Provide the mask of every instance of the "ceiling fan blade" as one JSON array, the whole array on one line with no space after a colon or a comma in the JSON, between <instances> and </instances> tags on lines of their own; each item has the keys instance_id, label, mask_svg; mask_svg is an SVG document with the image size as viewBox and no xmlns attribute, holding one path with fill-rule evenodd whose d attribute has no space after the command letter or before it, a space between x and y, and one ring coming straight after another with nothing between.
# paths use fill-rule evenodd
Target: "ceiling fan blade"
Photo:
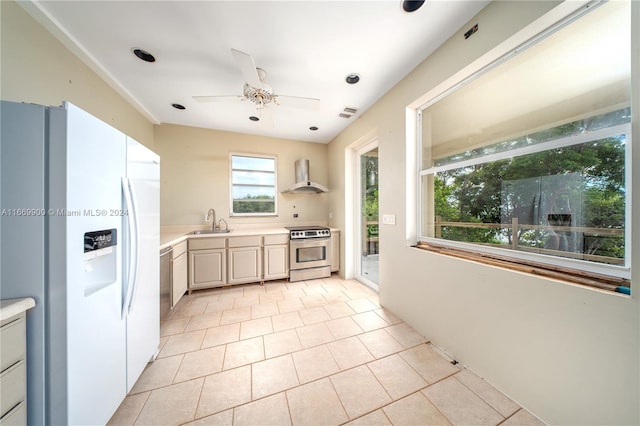
<instances>
[{"instance_id":1,"label":"ceiling fan blade","mask_svg":"<svg viewBox=\"0 0 640 426\"><path fill-rule=\"evenodd\" d=\"M251 55L242 52L235 49L230 49L247 83L252 86L256 88L262 88L262 84L254 61Z\"/></svg>"},{"instance_id":2,"label":"ceiling fan blade","mask_svg":"<svg viewBox=\"0 0 640 426\"><path fill-rule=\"evenodd\" d=\"M193 96L193 99L199 102L224 102L241 101L245 101L246 99L244 96L230 95L228 96Z\"/></svg>"},{"instance_id":3,"label":"ceiling fan blade","mask_svg":"<svg viewBox=\"0 0 640 426\"><path fill-rule=\"evenodd\" d=\"M320 105L320 99L310 98L289 96L281 95L277 95L277 100L279 105L291 107L312 110L318 110Z\"/></svg>"}]
</instances>

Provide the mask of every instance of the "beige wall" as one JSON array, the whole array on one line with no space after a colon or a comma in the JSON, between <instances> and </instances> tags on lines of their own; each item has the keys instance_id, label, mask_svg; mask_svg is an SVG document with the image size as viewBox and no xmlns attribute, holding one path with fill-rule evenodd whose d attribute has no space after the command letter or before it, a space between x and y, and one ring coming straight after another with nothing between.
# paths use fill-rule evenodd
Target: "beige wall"
<instances>
[{"instance_id":1,"label":"beige wall","mask_svg":"<svg viewBox=\"0 0 640 426\"><path fill-rule=\"evenodd\" d=\"M153 124L142 115L56 39L19 6L15 2L2 0L0 4L1 15L0 42L1 57L0 74L0 92L2 100L33 103L45 105L59 105L64 101L68 101L87 111L137 140L153 150Z\"/></svg>"},{"instance_id":2,"label":"beige wall","mask_svg":"<svg viewBox=\"0 0 640 426\"><path fill-rule=\"evenodd\" d=\"M13 2L1 0L1 99L56 105L67 99L158 151L162 157L162 225L200 225L207 209L214 206L221 217L228 217L228 152L235 151L278 155L278 186L282 189L294 181L293 161L303 156L310 159L311 178L330 187L329 195L280 195L280 215L270 223L291 223L293 211L300 214L299 222L326 222L330 210L334 214L330 224L345 231L351 218L345 216L345 147L373 132L380 142L380 213L396 214L396 226L381 226L380 295L382 303L460 361L547 422L555 424L639 424L640 288L638 272L633 273L631 299L536 277L419 251L406 245L412 226L411 200L406 196L407 182L405 107L503 42L555 6L556 2L495 2L469 23L479 23L480 30L465 42L459 32L340 135L329 146L167 125L155 127L50 35ZM633 171L633 211L640 211L640 170ZM633 241L640 241L640 215L633 217ZM633 134L640 134L640 108L634 108ZM233 219L232 224L254 223L260 219ZM640 149L633 149L633 164L640 164ZM635 1L634 20L640 23L640 5ZM633 73L640 75L637 45ZM640 256L635 256L632 270L640 272ZM634 28L634 39L640 39L638 28ZM640 92L636 79L633 93Z\"/></svg>"},{"instance_id":3,"label":"beige wall","mask_svg":"<svg viewBox=\"0 0 640 426\"><path fill-rule=\"evenodd\" d=\"M494 54L505 46L508 39L533 22L547 21L557 2L518 2L493 2L404 79L329 145L329 160L333 171L329 177L331 210L335 213L331 224L349 232L351 219L344 214L348 209L345 192L345 149L363 138L377 137L379 142L380 214L396 214L396 226L382 225L380 231L380 302L436 344L549 424L639 424L640 296L640 256L633 258L632 298L630 298L418 250L410 247L407 241L415 238L411 162L407 160L406 107L450 77L460 72L486 53ZM633 174L634 208L640 209L640 170ZM480 30L465 42L461 34L476 22ZM640 241L640 217L633 217L633 241ZM637 107L634 111L634 133L638 135L640 114ZM636 45L633 72L638 75L639 59ZM640 23L640 4L635 2L635 21ZM640 164L639 149L634 151L634 164ZM635 93L640 93L636 80Z\"/></svg>"},{"instance_id":4,"label":"beige wall","mask_svg":"<svg viewBox=\"0 0 640 426\"><path fill-rule=\"evenodd\" d=\"M197 128L165 124L155 127L155 144L161 159L161 222L162 226L177 225L205 225L204 216L209 208L215 208L218 218L223 218L229 222L230 227L255 224L279 225L318 222L326 223L328 219L328 194L278 194L278 217L229 217L230 208L229 165L229 152L272 155L277 157L277 184L279 192L295 182L294 162L301 158L308 158L310 179L326 186L328 180L327 145ZM294 213L298 213L298 219L293 218Z\"/></svg>"}]
</instances>

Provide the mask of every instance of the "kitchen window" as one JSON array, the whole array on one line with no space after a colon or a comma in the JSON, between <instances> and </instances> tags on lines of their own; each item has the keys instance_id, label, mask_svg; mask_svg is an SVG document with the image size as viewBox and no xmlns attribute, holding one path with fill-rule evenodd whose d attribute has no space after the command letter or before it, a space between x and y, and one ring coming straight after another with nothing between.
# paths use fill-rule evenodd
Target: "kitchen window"
<instances>
[{"instance_id":1,"label":"kitchen window","mask_svg":"<svg viewBox=\"0 0 640 426\"><path fill-rule=\"evenodd\" d=\"M519 48L429 101L418 110L419 146L419 246L430 250L627 293L630 275L630 212L631 84L631 18L629 1L619 1L588 8L543 33Z\"/></svg>"},{"instance_id":2,"label":"kitchen window","mask_svg":"<svg viewBox=\"0 0 640 426\"><path fill-rule=\"evenodd\" d=\"M275 156L260 156L237 154L231 154L230 158L231 188L231 216L258 216L277 215L277 161Z\"/></svg>"}]
</instances>

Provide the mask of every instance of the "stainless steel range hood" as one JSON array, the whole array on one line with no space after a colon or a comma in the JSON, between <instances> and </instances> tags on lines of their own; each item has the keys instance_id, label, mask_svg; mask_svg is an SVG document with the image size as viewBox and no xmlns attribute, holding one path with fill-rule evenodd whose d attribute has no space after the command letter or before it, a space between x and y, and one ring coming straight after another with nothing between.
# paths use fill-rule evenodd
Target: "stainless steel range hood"
<instances>
[{"instance_id":1,"label":"stainless steel range hood","mask_svg":"<svg viewBox=\"0 0 640 426\"><path fill-rule=\"evenodd\" d=\"M323 193L328 192L328 188L322 185L309 180L309 160L305 159L300 159L295 162L295 173L296 183L282 192L285 193L292 193L296 194L303 193Z\"/></svg>"}]
</instances>

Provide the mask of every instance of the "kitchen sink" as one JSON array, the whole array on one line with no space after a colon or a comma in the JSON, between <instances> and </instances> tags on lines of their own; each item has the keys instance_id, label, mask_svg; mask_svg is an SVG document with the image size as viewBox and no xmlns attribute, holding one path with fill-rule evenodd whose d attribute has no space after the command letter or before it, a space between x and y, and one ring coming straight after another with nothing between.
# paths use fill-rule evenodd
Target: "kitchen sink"
<instances>
[{"instance_id":1,"label":"kitchen sink","mask_svg":"<svg viewBox=\"0 0 640 426\"><path fill-rule=\"evenodd\" d=\"M220 230L196 230L190 233L191 235L195 235L214 234L219 234L228 233L232 231L229 229L222 229Z\"/></svg>"}]
</instances>

